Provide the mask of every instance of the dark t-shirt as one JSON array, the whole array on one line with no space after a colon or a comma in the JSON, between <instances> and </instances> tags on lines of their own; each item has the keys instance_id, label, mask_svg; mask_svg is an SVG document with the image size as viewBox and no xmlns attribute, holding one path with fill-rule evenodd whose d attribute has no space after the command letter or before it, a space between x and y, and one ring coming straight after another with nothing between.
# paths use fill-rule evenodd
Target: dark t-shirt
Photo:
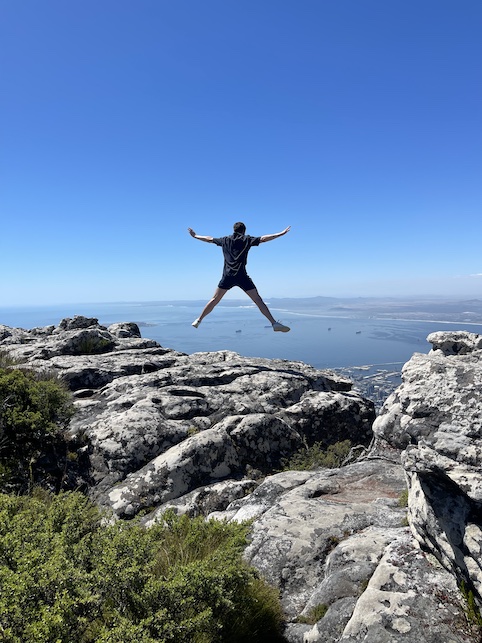
<instances>
[{"instance_id":1,"label":"dark t-shirt","mask_svg":"<svg viewBox=\"0 0 482 643\"><path fill-rule=\"evenodd\" d=\"M232 235L220 238L213 238L213 243L223 248L224 261L223 276L235 276L241 273L246 273L246 266L248 254L251 247L259 245L261 238L248 235L242 235L237 232Z\"/></svg>"}]
</instances>

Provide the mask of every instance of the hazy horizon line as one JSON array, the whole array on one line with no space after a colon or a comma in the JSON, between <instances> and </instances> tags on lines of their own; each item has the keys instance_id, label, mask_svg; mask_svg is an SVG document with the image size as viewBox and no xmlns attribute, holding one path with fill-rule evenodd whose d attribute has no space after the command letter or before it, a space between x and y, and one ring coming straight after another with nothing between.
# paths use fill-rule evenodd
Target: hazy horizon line
<instances>
[{"instance_id":1,"label":"hazy horizon line","mask_svg":"<svg viewBox=\"0 0 482 643\"><path fill-rule=\"evenodd\" d=\"M469 300L482 301L482 296L472 295L460 295L450 294L444 295L431 293L423 295L360 295L346 296L324 295L298 296L283 296L263 297L266 302L277 300L287 300L296 301L317 300L362 301L372 300L379 301L414 301L435 300L442 301L447 300L460 302ZM0 306L0 309L23 308L47 308L61 306L72 306L99 305L104 304L111 305L148 304L193 302L197 303L201 302L206 304L206 298L169 298L167 299L138 299L106 300L84 301L63 301L44 303L20 303L4 304ZM246 301L244 297L228 297L221 301L218 305L225 305L229 302Z\"/></svg>"}]
</instances>

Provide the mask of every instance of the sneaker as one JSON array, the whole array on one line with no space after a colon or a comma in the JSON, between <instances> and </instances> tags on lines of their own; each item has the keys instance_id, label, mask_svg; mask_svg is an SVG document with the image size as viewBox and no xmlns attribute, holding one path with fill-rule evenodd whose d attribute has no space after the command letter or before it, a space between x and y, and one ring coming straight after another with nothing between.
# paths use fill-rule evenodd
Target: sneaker
<instances>
[{"instance_id":1,"label":"sneaker","mask_svg":"<svg viewBox=\"0 0 482 643\"><path fill-rule=\"evenodd\" d=\"M201 322L201 321L198 317L192 324L193 327L198 328L198 327Z\"/></svg>"},{"instance_id":2,"label":"sneaker","mask_svg":"<svg viewBox=\"0 0 482 643\"><path fill-rule=\"evenodd\" d=\"M274 322L272 325L272 327L274 331L283 332L288 332L290 331L290 327L287 326L282 324L279 322Z\"/></svg>"}]
</instances>

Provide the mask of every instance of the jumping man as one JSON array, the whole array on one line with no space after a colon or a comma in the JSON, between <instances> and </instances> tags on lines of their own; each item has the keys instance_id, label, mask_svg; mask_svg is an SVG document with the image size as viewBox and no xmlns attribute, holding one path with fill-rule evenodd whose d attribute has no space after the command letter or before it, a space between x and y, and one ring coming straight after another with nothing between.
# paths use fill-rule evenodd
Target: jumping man
<instances>
[{"instance_id":1,"label":"jumping man","mask_svg":"<svg viewBox=\"0 0 482 643\"><path fill-rule=\"evenodd\" d=\"M276 321L259 294L253 282L246 272L246 268L248 253L251 247L273 240L284 235L290 230L290 225L281 232L259 237L255 237L245 234L246 226L241 222L236 222L233 227L234 231L232 235L219 238L197 235L191 228L187 229L193 238L222 247L224 258L224 266L222 278L212 298L206 305L201 314L191 325L196 328L221 300L228 290L235 286L240 287L252 300L258 307L260 311L271 323L274 331L288 332L290 328Z\"/></svg>"}]
</instances>

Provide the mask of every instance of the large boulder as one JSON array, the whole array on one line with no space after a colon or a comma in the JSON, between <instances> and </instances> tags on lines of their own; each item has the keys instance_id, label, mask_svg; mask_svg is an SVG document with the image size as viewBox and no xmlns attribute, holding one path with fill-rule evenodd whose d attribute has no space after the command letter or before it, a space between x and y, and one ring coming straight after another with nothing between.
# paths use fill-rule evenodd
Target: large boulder
<instances>
[{"instance_id":1,"label":"large boulder","mask_svg":"<svg viewBox=\"0 0 482 643\"><path fill-rule=\"evenodd\" d=\"M304 472L284 472L266 478L252 494L229 505L225 512L213 514L216 518L240 521L255 518L250 543L246 551L246 559L255 565L271 583L280 588L285 611L292 617L299 615L314 599L324 579L324 566L328 555L340 542L373 526L383 528L402 527L405 512L397 502L406 484L400 464L379 460L368 460L336 470L324 470ZM360 578L360 584L368 578Z\"/></svg>"},{"instance_id":2,"label":"large boulder","mask_svg":"<svg viewBox=\"0 0 482 643\"><path fill-rule=\"evenodd\" d=\"M401 501L407 485L397 451L378 450L356 463L334 470L288 471L267 477L249 494L231 501L224 510L211 513L209 517L221 520L252 521L251 541L244 556L279 590L287 622L285 634L289 643L468 643L477 641L465 616L464 602L455 577L418 547L406 523L406 508Z\"/></svg>"}]
</instances>

